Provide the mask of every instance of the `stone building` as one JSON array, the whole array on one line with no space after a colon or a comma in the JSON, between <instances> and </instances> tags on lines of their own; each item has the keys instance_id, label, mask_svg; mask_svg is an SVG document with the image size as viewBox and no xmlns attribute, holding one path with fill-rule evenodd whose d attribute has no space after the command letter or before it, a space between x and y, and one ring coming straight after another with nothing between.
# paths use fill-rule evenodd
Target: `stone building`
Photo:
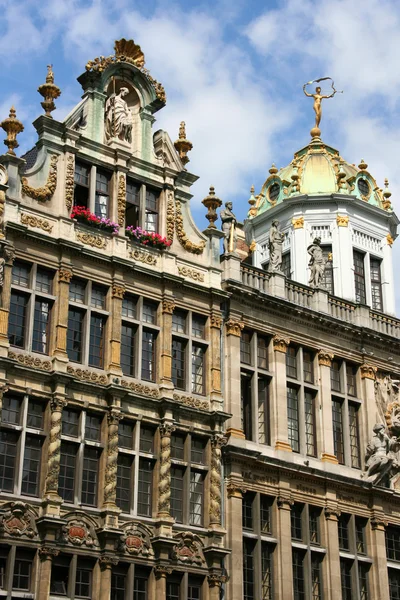
<instances>
[{"instance_id":1,"label":"stone building","mask_svg":"<svg viewBox=\"0 0 400 600\"><path fill-rule=\"evenodd\" d=\"M204 201L210 226L199 232L190 213L191 186L197 178L186 169L191 144L182 125L175 143L164 131L153 131L154 114L167 103L164 89L145 68L143 52L133 41L116 41L114 55L90 60L79 80L84 92L81 101L62 123L51 117L59 92L51 67L40 91L45 114L33 122L39 136L35 147L19 159L14 153L22 126L13 109L0 126L6 131L8 152L0 157L0 370L1 400L0 445L0 598L135 600L297 600L400 599L400 510L397 457L399 428L399 321L395 318L391 249L398 221L391 208L389 189L380 189L362 160L358 168L345 162L336 150L323 143L315 127L312 140L284 170L273 167L258 197L251 195L249 215L242 230L228 204L223 213L223 232L216 227L217 209L223 204L212 189Z\"/></svg>"}]
</instances>

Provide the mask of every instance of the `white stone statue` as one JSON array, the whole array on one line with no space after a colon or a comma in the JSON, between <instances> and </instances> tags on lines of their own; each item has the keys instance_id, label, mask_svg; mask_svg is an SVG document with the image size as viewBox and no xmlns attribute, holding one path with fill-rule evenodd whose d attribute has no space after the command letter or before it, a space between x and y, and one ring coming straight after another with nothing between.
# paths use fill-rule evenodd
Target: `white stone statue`
<instances>
[{"instance_id":1,"label":"white stone statue","mask_svg":"<svg viewBox=\"0 0 400 600\"><path fill-rule=\"evenodd\" d=\"M223 243L224 253L234 252L236 245L237 240L236 227L237 220L236 217L232 211L233 207L232 202L225 202L225 209L220 211L220 216L222 223L222 231L224 232L224 236Z\"/></svg>"},{"instance_id":2,"label":"white stone statue","mask_svg":"<svg viewBox=\"0 0 400 600\"><path fill-rule=\"evenodd\" d=\"M284 234L279 229L279 221L275 220L272 223L269 233L268 245L269 253L269 257L268 272L275 272L282 273L281 267L282 265L282 249L284 238Z\"/></svg>"},{"instance_id":3,"label":"white stone statue","mask_svg":"<svg viewBox=\"0 0 400 600\"><path fill-rule=\"evenodd\" d=\"M365 478L376 486L380 483L387 477L391 478L396 474L399 468L396 458L396 453L398 452L400 443L397 437L389 437L386 432L384 424L378 423L373 428L374 435L367 446L365 458L366 468Z\"/></svg>"},{"instance_id":4,"label":"white stone statue","mask_svg":"<svg viewBox=\"0 0 400 600\"><path fill-rule=\"evenodd\" d=\"M112 138L118 138L131 144L132 138L133 116L124 98L129 92L128 88L122 87L117 94L113 94L107 99L105 107L105 133L108 144Z\"/></svg>"},{"instance_id":5,"label":"white stone statue","mask_svg":"<svg viewBox=\"0 0 400 600\"><path fill-rule=\"evenodd\" d=\"M321 247L321 238L315 238L312 244L308 246L307 250L311 258L309 262L310 274L309 285L314 288L320 288L323 276L325 271L326 261L325 257L323 255L323 251Z\"/></svg>"}]
</instances>

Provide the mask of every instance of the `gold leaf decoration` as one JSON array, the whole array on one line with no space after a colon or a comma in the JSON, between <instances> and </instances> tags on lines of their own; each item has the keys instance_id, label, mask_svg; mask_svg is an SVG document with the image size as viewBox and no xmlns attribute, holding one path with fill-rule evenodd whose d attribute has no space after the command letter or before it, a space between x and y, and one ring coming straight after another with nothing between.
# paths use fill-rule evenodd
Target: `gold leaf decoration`
<instances>
[{"instance_id":1,"label":"gold leaf decoration","mask_svg":"<svg viewBox=\"0 0 400 600\"><path fill-rule=\"evenodd\" d=\"M67 159L66 169L65 188L65 204L69 212L71 209L73 204L74 192L74 183L75 159L74 155L69 155Z\"/></svg>"},{"instance_id":2,"label":"gold leaf decoration","mask_svg":"<svg viewBox=\"0 0 400 600\"><path fill-rule=\"evenodd\" d=\"M49 172L45 186L37 188L34 188L28 185L28 180L26 177L22 177L22 190L23 194L35 200L43 202L51 200L55 191L57 184L57 167L58 155L51 155L50 166Z\"/></svg>"},{"instance_id":3,"label":"gold leaf decoration","mask_svg":"<svg viewBox=\"0 0 400 600\"><path fill-rule=\"evenodd\" d=\"M175 227L178 239L185 250L194 254L200 254L204 251L205 245L205 241L203 241L199 244L196 244L189 240L184 230L182 210L181 209L181 204L179 200L175 200Z\"/></svg>"},{"instance_id":4,"label":"gold leaf decoration","mask_svg":"<svg viewBox=\"0 0 400 600\"><path fill-rule=\"evenodd\" d=\"M35 216L26 214L27 213L21 213L21 223L29 227L39 228L48 233L52 233L53 225L49 221L39 218Z\"/></svg>"}]
</instances>

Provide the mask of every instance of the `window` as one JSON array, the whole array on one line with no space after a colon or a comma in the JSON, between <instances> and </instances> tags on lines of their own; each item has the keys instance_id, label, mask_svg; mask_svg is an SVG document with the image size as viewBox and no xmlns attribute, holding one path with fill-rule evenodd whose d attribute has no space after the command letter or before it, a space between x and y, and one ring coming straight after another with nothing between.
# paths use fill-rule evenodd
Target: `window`
<instances>
[{"instance_id":1,"label":"window","mask_svg":"<svg viewBox=\"0 0 400 600\"><path fill-rule=\"evenodd\" d=\"M297 389L288 385L287 390L287 410L288 432L288 439L293 451L296 452L300 452L299 422L299 416L298 393Z\"/></svg>"},{"instance_id":2,"label":"window","mask_svg":"<svg viewBox=\"0 0 400 600\"><path fill-rule=\"evenodd\" d=\"M314 395L310 392L304 392L305 421L306 452L310 456L316 456L316 437L315 414L315 399Z\"/></svg>"},{"instance_id":3,"label":"window","mask_svg":"<svg viewBox=\"0 0 400 600\"><path fill-rule=\"evenodd\" d=\"M381 272L381 260L370 257L370 267L371 285L372 307L374 310L383 311L382 293Z\"/></svg>"},{"instance_id":4,"label":"window","mask_svg":"<svg viewBox=\"0 0 400 600\"><path fill-rule=\"evenodd\" d=\"M400 527L389 525L386 529L386 551L388 560L400 562Z\"/></svg>"},{"instance_id":5,"label":"window","mask_svg":"<svg viewBox=\"0 0 400 600\"><path fill-rule=\"evenodd\" d=\"M70 301L68 317L67 344L67 352L69 359L73 362L83 363L93 367L104 368L105 358L105 333L108 316L106 309L107 288L91 282L73 278L70 284Z\"/></svg>"},{"instance_id":6,"label":"window","mask_svg":"<svg viewBox=\"0 0 400 600\"><path fill-rule=\"evenodd\" d=\"M359 438L358 415L358 405L353 403L349 403L348 406L349 431L350 445L350 458L351 466L355 468L361 468L360 445Z\"/></svg>"},{"instance_id":7,"label":"window","mask_svg":"<svg viewBox=\"0 0 400 600\"><path fill-rule=\"evenodd\" d=\"M340 464L344 464L344 447L343 432L342 409L342 404L340 400L332 400L332 421L333 425L334 447L334 452Z\"/></svg>"},{"instance_id":8,"label":"window","mask_svg":"<svg viewBox=\"0 0 400 600\"><path fill-rule=\"evenodd\" d=\"M268 360L269 338L258 333L247 330L242 332L241 343L241 414L242 428L246 438L264 444L270 444L270 410L269 387L272 377L268 370Z\"/></svg>"},{"instance_id":9,"label":"window","mask_svg":"<svg viewBox=\"0 0 400 600\"><path fill-rule=\"evenodd\" d=\"M356 396L356 383L357 367L356 367L352 365L346 364L346 368L347 390L347 394L352 396Z\"/></svg>"},{"instance_id":10,"label":"window","mask_svg":"<svg viewBox=\"0 0 400 600\"><path fill-rule=\"evenodd\" d=\"M138 227L140 223L139 219L140 201L140 185L135 183L131 180L127 178L126 185L126 212L125 225L128 226Z\"/></svg>"},{"instance_id":11,"label":"window","mask_svg":"<svg viewBox=\"0 0 400 600\"><path fill-rule=\"evenodd\" d=\"M61 554L53 558L51 572L50 593L55 595L66 596L68 592L68 586L70 578L71 556L63 555ZM73 557L71 562L75 562Z\"/></svg>"},{"instance_id":12,"label":"window","mask_svg":"<svg viewBox=\"0 0 400 600\"><path fill-rule=\"evenodd\" d=\"M152 232L158 232L158 202L159 192L155 190L147 188L145 195L145 230Z\"/></svg>"},{"instance_id":13,"label":"window","mask_svg":"<svg viewBox=\"0 0 400 600\"><path fill-rule=\"evenodd\" d=\"M205 439L176 432L171 437L171 513L177 523L188 523L194 526L202 526L204 519L204 481L208 471L208 466L204 465Z\"/></svg>"},{"instance_id":14,"label":"window","mask_svg":"<svg viewBox=\"0 0 400 600\"><path fill-rule=\"evenodd\" d=\"M341 378L340 373L341 365L339 361L337 360L332 360L330 371L331 387L333 391L341 392Z\"/></svg>"},{"instance_id":15,"label":"window","mask_svg":"<svg viewBox=\"0 0 400 600\"><path fill-rule=\"evenodd\" d=\"M30 550L26 550L17 548L15 557L13 574L12 589L18 591L30 591L32 583L32 565L34 557L34 552Z\"/></svg>"},{"instance_id":16,"label":"window","mask_svg":"<svg viewBox=\"0 0 400 600\"><path fill-rule=\"evenodd\" d=\"M311 351L303 350L303 377L305 382L310 383L314 383L314 357Z\"/></svg>"},{"instance_id":17,"label":"window","mask_svg":"<svg viewBox=\"0 0 400 600\"><path fill-rule=\"evenodd\" d=\"M10 302L9 325L8 334L11 345L44 354L49 354L49 350L51 318L51 313L55 298L51 296L53 272L36 265L31 265L16 261L13 266L12 277L12 285ZM33 333L29 337L29 328ZM24 288L23 292L18 288Z\"/></svg>"},{"instance_id":18,"label":"window","mask_svg":"<svg viewBox=\"0 0 400 600\"><path fill-rule=\"evenodd\" d=\"M99 167L82 162L79 159L75 161L74 190L74 206L81 206L87 208L97 216L101 218L107 218L109 211L110 188L111 178L111 172L105 170Z\"/></svg>"},{"instance_id":19,"label":"window","mask_svg":"<svg viewBox=\"0 0 400 600\"><path fill-rule=\"evenodd\" d=\"M186 600L200 600L202 596L203 579L189 574L187 578L183 576L176 574L167 577L166 586L166 596L167 600L180 600L184 598Z\"/></svg>"},{"instance_id":20,"label":"window","mask_svg":"<svg viewBox=\"0 0 400 600\"><path fill-rule=\"evenodd\" d=\"M297 549L292 549L292 557L293 579L293 586L294 598L297 600L305 600L305 592L304 569L303 563L304 559L304 551Z\"/></svg>"},{"instance_id":21,"label":"window","mask_svg":"<svg viewBox=\"0 0 400 600\"><path fill-rule=\"evenodd\" d=\"M136 428L133 422L123 419L119 424L119 448L117 468L117 506L126 514L152 517L153 479L153 472L156 459L154 452L154 428L141 422L136 423Z\"/></svg>"},{"instance_id":22,"label":"window","mask_svg":"<svg viewBox=\"0 0 400 600\"><path fill-rule=\"evenodd\" d=\"M400 600L400 571L396 569L392 569L388 568L389 588L389 600Z\"/></svg>"},{"instance_id":23,"label":"window","mask_svg":"<svg viewBox=\"0 0 400 600\"><path fill-rule=\"evenodd\" d=\"M109 199L110 193L109 191L111 176L109 172L96 168L96 180L95 203L95 208L94 212L97 217L102 218L107 218L109 209Z\"/></svg>"},{"instance_id":24,"label":"window","mask_svg":"<svg viewBox=\"0 0 400 600\"><path fill-rule=\"evenodd\" d=\"M287 376L292 378L297 379L297 349L292 346L288 346L286 354L286 372Z\"/></svg>"},{"instance_id":25,"label":"window","mask_svg":"<svg viewBox=\"0 0 400 600\"><path fill-rule=\"evenodd\" d=\"M81 206L89 208L89 193L90 171L90 167L81 162L76 160L75 163L74 186L74 206Z\"/></svg>"},{"instance_id":26,"label":"window","mask_svg":"<svg viewBox=\"0 0 400 600\"><path fill-rule=\"evenodd\" d=\"M364 266L364 261L365 255L359 251L353 250L354 269L355 293L356 302L364 304L366 303L365 275Z\"/></svg>"},{"instance_id":27,"label":"window","mask_svg":"<svg viewBox=\"0 0 400 600\"><path fill-rule=\"evenodd\" d=\"M176 309L173 314L172 319L172 329L173 333L172 344L172 380L175 387L181 390L186 390L190 387L190 392L201 395L205 395L205 371L206 351L208 346L208 342L204 341L200 343L196 340L204 336L205 332L205 317L186 312ZM188 362L190 359L190 367L188 368Z\"/></svg>"},{"instance_id":28,"label":"window","mask_svg":"<svg viewBox=\"0 0 400 600\"><path fill-rule=\"evenodd\" d=\"M255 576L254 569L254 550L255 542L250 539L244 538L243 543L243 580L244 600L255 600L254 577Z\"/></svg>"},{"instance_id":29,"label":"window","mask_svg":"<svg viewBox=\"0 0 400 600\"><path fill-rule=\"evenodd\" d=\"M290 280L291 278L291 261L290 252L291 251L287 252L282 255L282 259L281 270L285 277Z\"/></svg>"},{"instance_id":30,"label":"window","mask_svg":"<svg viewBox=\"0 0 400 600\"><path fill-rule=\"evenodd\" d=\"M359 598L362 600L370 600L369 589L369 570L372 563L371 559L367 555L367 549L365 531L367 524L367 519L353 515L342 513L338 520L338 529L340 560L342 598L348 600L355 598Z\"/></svg>"},{"instance_id":31,"label":"window","mask_svg":"<svg viewBox=\"0 0 400 600\"><path fill-rule=\"evenodd\" d=\"M310 597L314 600L322 600L322 591L321 564L325 554L318 549L320 545L319 524L321 516L321 508L305 504L295 503L291 508L292 554L293 581L294 599L304 598L303 599ZM311 597L309 592L306 596L306 590L311 590Z\"/></svg>"},{"instance_id":32,"label":"window","mask_svg":"<svg viewBox=\"0 0 400 600\"><path fill-rule=\"evenodd\" d=\"M92 572L94 566L92 562L86 560L79 557L77 564L76 570L75 591L75 598L85 598L92 599Z\"/></svg>"},{"instance_id":33,"label":"window","mask_svg":"<svg viewBox=\"0 0 400 600\"><path fill-rule=\"evenodd\" d=\"M46 436L44 430L44 415L45 403L38 400L33 400L27 396L18 396L11 394L5 394L3 398L2 418L0 428L0 490L21 495L41 497L41 480L40 476L42 455L42 447ZM22 476L18 477L21 472Z\"/></svg>"},{"instance_id":34,"label":"window","mask_svg":"<svg viewBox=\"0 0 400 600\"><path fill-rule=\"evenodd\" d=\"M325 261L325 267L323 275L321 281L321 287L328 292L333 295L334 293L333 265L332 258L332 246L323 246L322 250Z\"/></svg>"}]
</instances>

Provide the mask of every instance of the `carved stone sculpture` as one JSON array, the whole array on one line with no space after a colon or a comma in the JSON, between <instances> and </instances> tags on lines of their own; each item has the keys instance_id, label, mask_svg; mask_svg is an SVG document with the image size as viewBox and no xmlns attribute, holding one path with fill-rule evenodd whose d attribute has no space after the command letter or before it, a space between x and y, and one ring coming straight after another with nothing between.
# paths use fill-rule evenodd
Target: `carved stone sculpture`
<instances>
[{"instance_id":1,"label":"carved stone sculpture","mask_svg":"<svg viewBox=\"0 0 400 600\"><path fill-rule=\"evenodd\" d=\"M210 488L210 506L209 510L210 516L210 524L221 524L221 449L227 442L227 438L221 434L215 434L211 441L212 450L211 459Z\"/></svg>"},{"instance_id":2,"label":"carved stone sculpture","mask_svg":"<svg viewBox=\"0 0 400 600\"><path fill-rule=\"evenodd\" d=\"M272 223L269 233L268 246L270 257L269 259L268 272L274 273L275 272L282 273L281 269L282 263L282 247L284 238L284 234L279 230L279 221L275 220Z\"/></svg>"},{"instance_id":3,"label":"carved stone sculpture","mask_svg":"<svg viewBox=\"0 0 400 600\"><path fill-rule=\"evenodd\" d=\"M123 141L130 143L132 142L132 135L133 117L127 103L124 99L125 96L129 94L129 89L123 86L118 93L114 93L107 99L105 107L105 130L106 140L109 144L112 138L117 138Z\"/></svg>"},{"instance_id":4,"label":"carved stone sculpture","mask_svg":"<svg viewBox=\"0 0 400 600\"><path fill-rule=\"evenodd\" d=\"M159 504L158 513L159 515L170 516L170 500L171 492L170 488L171 476L171 457L170 459L171 451L171 435L175 429L175 426L170 423L162 423L160 427L161 444L160 461L159 488Z\"/></svg>"},{"instance_id":5,"label":"carved stone sculpture","mask_svg":"<svg viewBox=\"0 0 400 600\"><path fill-rule=\"evenodd\" d=\"M235 251L237 241L236 228L237 219L232 211L233 206L232 202L225 202L225 209L220 211L220 216L222 223L222 230L224 234L224 238L223 243L224 253L233 252Z\"/></svg>"},{"instance_id":6,"label":"carved stone sculpture","mask_svg":"<svg viewBox=\"0 0 400 600\"><path fill-rule=\"evenodd\" d=\"M48 468L45 487L47 494L58 496L58 482L60 467L61 426L62 414L63 408L67 405L67 401L64 398L56 397L51 400L51 416L50 431L48 453Z\"/></svg>"},{"instance_id":7,"label":"carved stone sculpture","mask_svg":"<svg viewBox=\"0 0 400 600\"><path fill-rule=\"evenodd\" d=\"M400 446L400 440L396 437L389 437L386 432L383 424L379 423L374 426L373 430L374 434L367 446L365 459L366 465L366 470L365 479L375 485L382 483L391 478L398 472L399 466L396 459L396 455Z\"/></svg>"},{"instance_id":8,"label":"carved stone sculpture","mask_svg":"<svg viewBox=\"0 0 400 600\"><path fill-rule=\"evenodd\" d=\"M117 471L118 449L118 426L121 415L118 409L111 409L108 414L108 438L106 464L105 476L104 499L104 504L115 504L116 498Z\"/></svg>"},{"instance_id":9,"label":"carved stone sculpture","mask_svg":"<svg viewBox=\"0 0 400 600\"><path fill-rule=\"evenodd\" d=\"M321 242L320 238L315 238L312 244L308 246L307 250L311 258L309 262L310 274L309 285L314 288L320 288L323 276L325 271L326 261L321 246Z\"/></svg>"}]
</instances>

